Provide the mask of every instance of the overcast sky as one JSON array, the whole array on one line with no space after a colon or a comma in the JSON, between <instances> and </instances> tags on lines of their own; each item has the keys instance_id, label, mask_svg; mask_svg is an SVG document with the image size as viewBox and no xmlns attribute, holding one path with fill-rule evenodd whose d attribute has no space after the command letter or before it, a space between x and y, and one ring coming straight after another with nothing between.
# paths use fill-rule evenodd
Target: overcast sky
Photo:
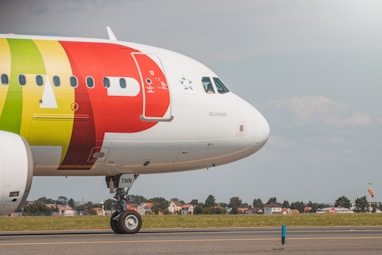
<instances>
[{"instance_id":1,"label":"overcast sky","mask_svg":"<svg viewBox=\"0 0 382 255\"><path fill-rule=\"evenodd\" d=\"M271 138L264 148L254 155L237 162L207 170L155 175L140 175L130 193L150 197L178 198L188 202L195 198L203 203L209 194L214 195L217 202L228 202L230 197L239 196L243 201L252 204L253 198L260 198L265 202L271 197L276 196L278 200L323 202L332 203L339 197L344 195L352 200L367 194L367 190L371 185L376 195L374 201L382 201L382 2L378 0L266 0L230 1L130 0L68 0L64 1L46 0L14 0L0 2L0 33L37 34L107 38L106 25L111 26L118 39L148 44L174 50L201 61L217 73L234 92L258 108L270 122ZM57 198L60 194L78 200L97 201L110 198L104 179L100 177L35 177L29 199L36 199L42 196Z\"/></svg>"}]
</instances>

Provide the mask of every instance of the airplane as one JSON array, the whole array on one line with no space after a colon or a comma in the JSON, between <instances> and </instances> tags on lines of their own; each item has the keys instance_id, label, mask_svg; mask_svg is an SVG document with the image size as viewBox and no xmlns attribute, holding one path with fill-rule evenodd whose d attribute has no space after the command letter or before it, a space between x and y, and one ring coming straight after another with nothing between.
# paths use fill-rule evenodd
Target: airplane
<instances>
[{"instance_id":1,"label":"airplane","mask_svg":"<svg viewBox=\"0 0 382 255\"><path fill-rule=\"evenodd\" d=\"M232 92L214 72L200 62L178 53L161 48L118 40L111 28L107 27L108 39L100 39L4 34L0 34L0 215L7 215L21 208L25 202L30 191L33 176L105 176L107 186L115 198L115 210L110 220L111 229L118 234L133 234L141 230L142 218L137 212L126 209L127 195L138 175L183 171L209 168L229 163L250 156L264 146L270 135L270 127L263 115L253 106Z\"/></svg>"}]
</instances>

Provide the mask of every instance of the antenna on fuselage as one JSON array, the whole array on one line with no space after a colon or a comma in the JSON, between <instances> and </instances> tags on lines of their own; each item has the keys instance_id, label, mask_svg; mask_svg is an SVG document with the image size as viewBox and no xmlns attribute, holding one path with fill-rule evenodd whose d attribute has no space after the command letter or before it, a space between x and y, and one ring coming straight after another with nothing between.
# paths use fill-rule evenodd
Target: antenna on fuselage
<instances>
[{"instance_id":1,"label":"antenna on fuselage","mask_svg":"<svg viewBox=\"0 0 382 255\"><path fill-rule=\"evenodd\" d=\"M106 27L107 29L108 36L110 41L115 41L119 40L117 38L110 27L108 26Z\"/></svg>"}]
</instances>

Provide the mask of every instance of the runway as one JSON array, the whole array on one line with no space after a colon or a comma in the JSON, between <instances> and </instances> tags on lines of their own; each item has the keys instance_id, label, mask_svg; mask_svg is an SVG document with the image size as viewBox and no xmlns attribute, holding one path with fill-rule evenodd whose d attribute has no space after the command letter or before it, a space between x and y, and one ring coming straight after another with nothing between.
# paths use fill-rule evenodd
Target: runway
<instances>
[{"instance_id":1,"label":"runway","mask_svg":"<svg viewBox=\"0 0 382 255\"><path fill-rule=\"evenodd\" d=\"M338 255L345 254L381 254L382 246L382 227L317 227L291 228L287 227L286 244L281 246L281 227L279 228L228 228L206 229L166 229L144 230L134 235L118 235L108 231L73 231L69 232L61 231L37 232L16 232L0 233L0 254L8 255L19 254L27 254L31 255L38 254L60 255L73 254L90 254L94 255L103 254L167 254L220 254L307 254L311 255L318 254L334 254Z\"/></svg>"}]
</instances>

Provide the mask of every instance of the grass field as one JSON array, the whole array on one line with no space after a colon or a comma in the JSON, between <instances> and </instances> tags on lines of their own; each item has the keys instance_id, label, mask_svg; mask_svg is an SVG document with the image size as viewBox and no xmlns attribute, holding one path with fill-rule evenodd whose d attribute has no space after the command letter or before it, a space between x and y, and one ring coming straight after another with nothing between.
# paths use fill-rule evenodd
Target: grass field
<instances>
[{"instance_id":1,"label":"grass field","mask_svg":"<svg viewBox=\"0 0 382 255\"><path fill-rule=\"evenodd\" d=\"M166 215L168 216L144 216L142 229L165 228L205 228L228 227L278 227L284 224L287 226L376 226L382 226L382 214L302 214L298 215L204 215L182 216ZM39 216L37 217L0 217L0 231L28 231L51 230L76 230L99 229L110 229L109 223L110 217L94 216L56 217L47 217Z\"/></svg>"}]
</instances>

